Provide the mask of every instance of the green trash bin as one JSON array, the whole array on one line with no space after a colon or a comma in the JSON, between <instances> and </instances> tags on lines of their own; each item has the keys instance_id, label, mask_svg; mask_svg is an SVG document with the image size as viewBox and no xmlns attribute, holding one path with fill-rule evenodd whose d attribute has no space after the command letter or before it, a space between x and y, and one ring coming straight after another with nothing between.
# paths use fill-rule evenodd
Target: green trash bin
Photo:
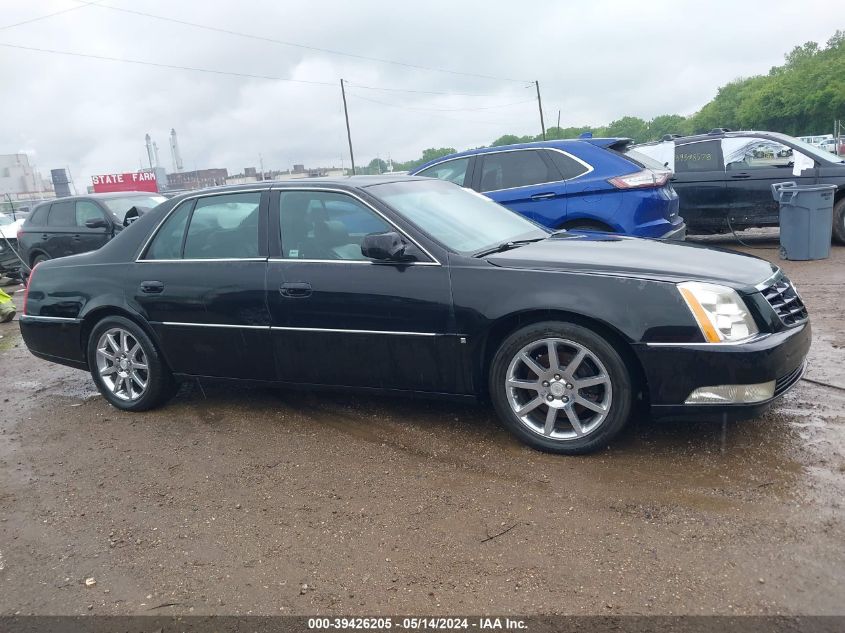
<instances>
[{"instance_id":1,"label":"green trash bin","mask_svg":"<svg viewBox=\"0 0 845 633\"><path fill-rule=\"evenodd\" d=\"M814 260L828 258L830 254L832 230L832 211L836 186L827 184L811 185L797 185L794 181L771 184L773 197L779 204L780 242L780 255L782 259L793 260Z\"/></svg>"}]
</instances>

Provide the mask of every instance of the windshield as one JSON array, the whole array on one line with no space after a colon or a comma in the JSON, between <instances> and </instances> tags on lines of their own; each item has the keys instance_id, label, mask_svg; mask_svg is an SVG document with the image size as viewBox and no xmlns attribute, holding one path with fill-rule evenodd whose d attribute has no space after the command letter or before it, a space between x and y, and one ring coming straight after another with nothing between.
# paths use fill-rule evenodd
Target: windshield
<instances>
[{"instance_id":1,"label":"windshield","mask_svg":"<svg viewBox=\"0 0 845 633\"><path fill-rule=\"evenodd\" d=\"M108 208L115 217L121 222L125 219L125 215L129 209L136 206L143 207L152 208L167 200L165 197L158 195L150 195L148 196L132 196L108 198L104 198L101 200Z\"/></svg>"},{"instance_id":2,"label":"windshield","mask_svg":"<svg viewBox=\"0 0 845 633\"><path fill-rule=\"evenodd\" d=\"M540 239L546 237L549 233L534 223L477 193L447 182L435 180L386 183L372 186L368 190L393 208L401 215L448 249L466 255L489 249L503 243L528 239Z\"/></svg>"},{"instance_id":3,"label":"windshield","mask_svg":"<svg viewBox=\"0 0 845 633\"><path fill-rule=\"evenodd\" d=\"M769 135L783 140L794 146L806 155L825 162L845 162L845 160L834 155L827 151L796 138L780 133L769 133Z\"/></svg>"}]
</instances>

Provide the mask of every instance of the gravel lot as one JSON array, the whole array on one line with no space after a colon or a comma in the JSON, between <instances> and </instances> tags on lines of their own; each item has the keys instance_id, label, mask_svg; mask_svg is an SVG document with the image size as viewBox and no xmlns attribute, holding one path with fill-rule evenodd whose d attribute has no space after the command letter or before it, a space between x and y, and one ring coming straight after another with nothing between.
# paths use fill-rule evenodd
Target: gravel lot
<instances>
[{"instance_id":1,"label":"gravel lot","mask_svg":"<svg viewBox=\"0 0 845 633\"><path fill-rule=\"evenodd\" d=\"M0 326L0 614L454 614L458 613L743 614L845 614L845 406L844 247L837 247L826 262L782 262L812 312L814 340L807 377L839 388L803 381L765 418L728 425L635 422L609 450L586 458L554 457L524 448L498 426L489 408L435 402L187 384L170 406L143 414L120 413L98 397L88 374L42 362L25 351L16 322ZM777 261L776 242L768 234L752 237L756 254ZM728 239L707 238L714 245L734 247Z\"/></svg>"}]
</instances>

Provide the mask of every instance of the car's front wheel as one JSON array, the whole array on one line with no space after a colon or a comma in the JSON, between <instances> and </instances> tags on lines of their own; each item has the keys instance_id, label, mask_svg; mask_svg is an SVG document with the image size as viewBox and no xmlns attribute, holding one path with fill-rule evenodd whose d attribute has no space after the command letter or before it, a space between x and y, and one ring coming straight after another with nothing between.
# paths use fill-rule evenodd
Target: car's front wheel
<instances>
[{"instance_id":1,"label":"car's front wheel","mask_svg":"<svg viewBox=\"0 0 845 633\"><path fill-rule=\"evenodd\" d=\"M506 427L524 442L539 450L563 454L583 454L605 447L619 432L628 420L632 399L632 382L627 366L612 345L594 331L576 324L565 322L542 322L527 326L513 333L503 341L492 361L489 377L490 392L495 409Z\"/></svg>"},{"instance_id":2,"label":"car's front wheel","mask_svg":"<svg viewBox=\"0 0 845 633\"><path fill-rule=\"evenodd\" d=\"M93 378L101 394L115 407L129 411L142 411L156 407L171 397L175 390L174 379L156 347L144 330L131 320L118 316L109 316L98 322L93 329L89 338L87 353L89 367Z\"/></svg>"}]
</instances>

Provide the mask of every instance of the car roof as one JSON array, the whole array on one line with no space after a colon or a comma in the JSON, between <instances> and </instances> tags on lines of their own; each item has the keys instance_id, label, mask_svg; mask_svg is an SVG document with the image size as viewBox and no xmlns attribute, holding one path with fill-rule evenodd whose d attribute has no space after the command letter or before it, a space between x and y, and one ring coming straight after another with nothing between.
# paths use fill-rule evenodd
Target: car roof
<instances>
[{"instance_id":1,"label":"car roof","mask_svg":"<svg viewBox=\"0 0 845 633\"><path fill-rule=\"evenodd\" d=\"M715 131L710 132L685 136L676 136L670 140L676 143L685 143L699 141L738 137L751 135L776 139L782 135L776 132L759 130ZM662 138L661 140L646 142L638 145L653 145L665 142Z\"/></svg>"},{"instance_id":2,"label":"car roof","mask_svg":"<svg viewBox=\"0 0 845 633\"><path fill-rule=\"evenodd\" d=\"M122 191L120 192L94 193L60 197L39 201L36 206L39 206L59 201L73 201L83 199L106 199L127 197L140 196L162 195L156 192L144 191Z\"/></svg>"},{"instance_id":3,"label":"car roof","mask_svg":"<svg viewBox=\"0 0 845 633\"><path fill-rule=\"evenodd\" d=\"M430 181L428 178L404 174L398 175L384 174L382 175L363 175L336 177L312 177L289 180L269 180L238 184L233 184L181 192L175 199L182 199L199 195L235 192L261 191L269 189L283 189L292 188L296 189L317 187L324 188L362 189L375 185L408 181Z\"/></svg>"},{"instance_id":4,"label":"car roof","mask_svg":"<svg viewBox=\"0 0 845 633\"><path fill-rule=\"evenodd\" d=\"M522 149L534 149L547 148L569 150L582 145L588 144L603 148L629 144L633 140L625 137L588 137L590 138L562 139L530 142L479 148L442 156L422 164L412 171L417 171L431 165L456 158L472 156L483 154Z\"/></svg>"}]
</instances>

